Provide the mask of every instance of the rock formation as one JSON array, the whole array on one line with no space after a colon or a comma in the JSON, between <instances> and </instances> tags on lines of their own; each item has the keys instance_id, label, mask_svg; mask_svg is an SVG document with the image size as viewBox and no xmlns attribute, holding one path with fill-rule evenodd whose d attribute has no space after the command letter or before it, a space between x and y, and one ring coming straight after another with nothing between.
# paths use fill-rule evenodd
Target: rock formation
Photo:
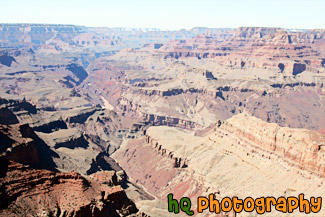
<instances>
[{"instance_id":1,"label":"rock formation","mask_svg":"<svg viewBox=\"0 0 325 217\"><path fill-rule=\"evenodd\" d=\"M176 199L186 196L194 199L198 196L214 193L217 198L237 196L242 197L256 197L268 195L298 195L301 191L308 195L324 195L324 148L325 138L322 134L308 130L280 127L276 124L271 124L245 114L239 114L229 119L195 135L191 132L169 127L150 127L146 132L146 136L141 138L130 141L113 154L113 158L121 165L132 180L142 185L159 200L166 202L166 195L172 191ZM288 216L288 215L274 211L265 216ZM249 213L242 213L238 216L249 216Z\"/></svg>"},{"instance_id":2,"label":"rock formation","mask_svg":"<svg viewBox=\"0 0 325 217\"><path fill-rule=\"evenodd\" d=\"M142 216L140 212L137 215L138 210L135 205L126 195L122 188L114 183L113 177L114 173L107 172L99 174L94 174L87 179L76 172L56 173L50 171L33 169L27 166L6 159L1 156L1 173L0 177L1 185L1 191L0 196L1 200L0 209L1 216L23 216L27 215L40 216L112 216ZM105 176L104 180L100 177Z\"/></svg>"},{"instance_id":3,"label":"rock formation","mask_svg":"<svg viewBox=\"0 0 325 217\"><path fill-rule=\"evenodd\" d=\"M123 180L118 180L117 176L115 171L107 171L110 168L104 158L94 158L98 161L96 169L89 163L89 171L92 170L91 175L85 178L77 172L73 171L69 172L56 172L59 170L69 169L71 167L83 171L83 166L64 164L65 162L74 161L71 156L69 160L69 154L64 155L58 150L63 147L70 149L87 149L89 144L87 136L83 134L76 128L64 129L60 129L50 133L45 133L35 132L33 128L26 123L15 123L20 119L20 121L26 120L26 118L17 118L13 108L17 108L18 101L11 101L10 105L7 101L3 100L1 117L0 134L1 143L0 150L0 216L7 216L96 216L147 216L145 213L139 212L134 202L129 199L121 186ZM76 160L80 162L84 156L79 155ZM19 112L29 113L22 107ZM102 172L94 173L103 168L107 170ZM14 119L8 119L7 114ZM68 160L60 159L62 156ZM38 115L37 112L32 115ZM62 165L57 162L63 162ZM96 154L102 153L97 151Z\"/></svg>"}]
</instances>

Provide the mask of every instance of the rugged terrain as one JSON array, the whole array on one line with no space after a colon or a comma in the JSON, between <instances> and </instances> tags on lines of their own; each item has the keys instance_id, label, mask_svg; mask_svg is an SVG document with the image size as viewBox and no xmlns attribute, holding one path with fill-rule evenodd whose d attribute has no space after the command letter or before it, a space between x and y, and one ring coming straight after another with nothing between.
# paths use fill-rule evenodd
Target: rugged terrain
<instances>
[{"instance_id":1,"label":"rugged terrain","mask_svg":"<svg viewBox=\"0 0 325 217\"><path fill-rule=\"evenodd\" d=\"M0 209L1 215L45 215L82 216L87 215L100 216L108 212L112 215L170 216L166 204L166 194L173 192L176 197L188 196L194 200L198 196L213 193L219 198L230 196L246 197L275 196L294 196L304 192L307 197L324 195L325 161L324 155L325 105L324 90L325 68L325 30L303 30L293 31L288 29L243 27L236 29L221 29L195 28L190 30L162 31L155 29L101 28L65 25L17 24L0 24L0 96L1 180L1 198L6 198ZM273 211L265 216L287 216ZM242 213L236 216L254 216L258 214ZM234 213L224 213L219 216L234 216ZM315 216L325 215L323 210Z\"/></svg>"},{"instance_id":2,"label":"rugged terrain","mask_svg":"<svg viewBox=\"0 0 325 217\"><path fill-rule=\"evenodd\" d=\"M1 200L1 207L0 214L3 216L113 216L145 216L139 212L135 205L126 195L122 187L117 184L115 172L106 172L96 173L90 176L86 179L76 172L56 173L44 170L40 170L29 168L28 166L13 162L1 157L1 192L0 196Z\"/></svg>"},{"instance_id":3,"label":"rugged terrain","mask_svg":"<svg viewBox=\"0 0 325 217\"><path fill-rule=\"evenodd\" d=\"M166 202L166 197L171 191L177 199L185 196L190 197L195 204L196 197L213 193L219 198L237 196L242 199L249 196L256 198L270 196L296 196L302 192L308 197L324 195L325 160L324 155L325 149L325 135L308 130L280 127L276 124L270 124L246 114L239 114L213 127L207 131L193 132L165 126L151 127L147 130L146 136L125 143L112 157L117 160L134 182L142 184L151 194L156 195L156 200ZM291 216L291 214L285 214L275 211L264 216ZM255 213L241 213L236 216L259 216ZM147 203L143 201L141 205L148 210L151 202ZM317 216L325 215L323 209ZM299 217L306 215L296 213Z\"/></svg>"},{"instance_id":4,"label":"rugged terrain","mask_svg":"<svg viewBox=\"0 0 325 217\"><path fill-rule=\"evenodd\" d=\"M3 104L1 117L0 132L1 143L0 158L1 163L0 174L0 202L0 215L3 216L146 216L146 214L139 212L133 201L128 198L121 185L125 185L125 177L121 173L117 174L105 160L105 155L100 156L100 152L87 149L89 146L86 135L78 133L77 127L69 129L75 134L64 133L60 136L37 132L27 123L19 123L18 118L12 110L8 109L10 105L17 108L18 105L25 104L25 109L30 108L37 114L36 108L25 102L1 100L7 104ZM66 157L58 148L63 147L70 149ZM79 156L71 157L76 154L71 150L81 148L80 146L86 150L79 151ZM77 170L91 175L86 178L72 170ZM51 138L51 143L46 140L41 139L38 134ZM95 172L101 170L100 165L104 167L106 171ZM59 171L69 170L71 172L57 172ZM85 167L90 169L84 172ZM6 117L12 118L6 121ZM59 130L54 133L62 133ZM91 155L95 155L92 160ZM21 105L20 109L24 109ZM86 153L83 157L82 153ZM87 161L82 163L79 161Z\"/></svg>"},{"instance_id":5,"label":"rugged terrain","mask_svg":"<svg viewBox=\"0 0 325 217\"><path fill-rule=\"evenodd\" d=\"M89 94L95 92L102 95L124 116L139 117L158 125L180 126L184 128L197 128L207 127L219 120L224 120L234 115L245 111L268 122L274 122L284 126L303 128L315 130L323 129L325 121L324 112L324 30L317 30L291 33L281 29L249 28L239 28L233 36L222 42L218 41L215 37L207 35L199 35L192 39L169 42L160 47L145 47L139 50L133 49L124 50L113 56L99 58L87 67L94 72L87 77L84 86Z\"/></svg>"}]
</instances>

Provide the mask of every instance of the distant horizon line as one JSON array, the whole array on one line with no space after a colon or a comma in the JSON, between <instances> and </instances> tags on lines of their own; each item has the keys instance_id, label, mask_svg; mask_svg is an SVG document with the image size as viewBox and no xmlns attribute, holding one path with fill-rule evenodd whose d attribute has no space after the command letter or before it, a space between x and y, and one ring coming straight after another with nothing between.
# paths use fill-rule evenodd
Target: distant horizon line
<instances>
[{"instance_id":1,"label":"distant horizon line","mask_svg":"<svg viewBox=\"0 0 325 217\"><path fill-rule=\"evenodd\" d=\"M228 29L230 30L242 28L259 28L274 29L295 30L302 30L300 31L307 30L320 30L325 29L325 28L297 28L279 27L273 26L275 27L259 26L248 26L228 27L211 27L199 26L195 26L191 28L165 29L163 29L155 27L131 27L115 26L117 27L111 26L90 26L75 24L70 24L50 23L26 23L22 22L12 23L8 23L0 22L0 25L38 25L67 26L72 26L88 28L101 28L122 29L133 29L137 30L146 29L150 29L160 31L173 31L188 30L192 30L196 28L215 29Z\"/></svg>"}]
</instances>

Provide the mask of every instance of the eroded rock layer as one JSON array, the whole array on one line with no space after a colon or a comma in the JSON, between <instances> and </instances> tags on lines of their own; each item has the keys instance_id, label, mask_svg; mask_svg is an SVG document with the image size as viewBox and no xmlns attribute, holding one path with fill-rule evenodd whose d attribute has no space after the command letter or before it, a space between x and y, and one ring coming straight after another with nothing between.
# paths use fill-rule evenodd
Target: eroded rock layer
<instances>
[{"instance_id":1,"label":"eroded rock layer","mask_svg":"<svg viewBox=\"0 0 325 217\"><path fill-rule=\"evenodd\" d=\"M135 216L138 211L134 203L128 199L123 189L114 182L114 173L108 172L93 175L86 179L76 172L56 173L44 170L33 169L25 165L6 160L5 158L1 157L1 174L0 178L1 182L1 191L0 195L1 201L0 215L5 216L92 216ZM103 181L101 176L105 176Z\"/></svg>"},{"instance_id":2,"label":"eroded rock layer","mask_svg":"<svg viewBox=\"0 0 325 217\"><path fill-rule=\"evenodd\" d=\"M194 132L168 127L150 127L146 132L146 136L142 138L131 140L112 155L125 170L131 180L141 184L159 200L166 202L166 195L172 192L177 199L186 196L192 198L194 202L197 196L213 193L219 198L236 196L243 198L250 196L254 198L270 196L296 196L300 193L304 193L307 197L324 195L324 149L325 139L324 135L313 131L281 127L276 124L271 124L246 114L239 114L204 131ZM271 213L266 213L265 216L291 216L290 215L275 211ZM237 216L250 216L250 213L241 213ZM323 210L315 216L322 216ZM299 213L299 217L307 215Z\"/></svg>"}]
</instances>

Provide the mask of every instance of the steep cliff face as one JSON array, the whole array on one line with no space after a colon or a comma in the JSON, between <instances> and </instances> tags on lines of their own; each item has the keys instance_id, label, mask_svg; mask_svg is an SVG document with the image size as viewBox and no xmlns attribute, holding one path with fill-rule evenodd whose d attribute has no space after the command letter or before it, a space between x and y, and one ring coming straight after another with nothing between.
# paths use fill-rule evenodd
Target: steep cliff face
<instances>
[{"instance_id":1,"label":"steep cliff face","mask_svg":"<svg viewBox=\"0 0 325 217\"><path fill-rule=\"evenodd\" d=\"M15 124L19 123L18 119L17 118L12 111L7 108L0 108L0 124L10 125L11 124Z\"/></svg>"},{"instance_id":2,"label":"steep cliff face","mask_svg":"<svg viewBox=\"0 0 325 217\"><path fill-rule=\"evenodd\" d=\"M288 162L291 166L295 166L303 170L306 170L321 176L325 178L325 160L324 156L325 152L325 136L319 133L302 129L293 129L280 127L276 124L269 124L264 122L259 119L244 114L240 114L225 121L220 127L216 128L216 134L223 136L231 135L238 143L238 144L248 148L253 152L261 155L266 158L279 158Z\"/></svg>"},{"instance_id":3,"label":"steep cliff face","mask_svg":"<svg viewBox=\"0 0 325 217\"><path fill-rule=\"evenodd\" d=\"M145 138L147 143L151 145L149 146L154 149L157 153L164 157L166 157L170 158L174 165L174 168L185 168L188 166L186 161L188 160L175 156L174 152L170 151L163 147L163 145L159 144L159 142L147 135L146 134L146 138Z\"/></svg>"},{"instance_id":4,"label":"steep cliff face","mask_svg":"<svg viewBox=\"0 0 325 217\"><path fill-rule=\"evenodd\" d=\"M65 112L67 113L65 117L66 121L67 122L71 124L81 124L85 123L88 118L97 111L101 110L100 109L93 107L88 107L81 109L71 110L71 111L70 115L69 112Z\"/></svg>"},{"instance_id":5,"label":"steep cliff face","mask_svg":"<svg viewBox=\"0 0 325 217\"><path fill-rule=\"evenodd\" d=\"M122 146L112 156L125 170L132 181L144 186L146 190L160 200L165 202L167 194L172 193L178 198L185 196L192 198L213 193L219 198L236 196L243 197L251 196L255 198L268 195L276 196L305 194L310 196L324 194L324 147L325 137L321 133L305 130L279 127L275 124L271 124L245 114L239 114L195 134L191 132L170 127L150 127L146 132L146 137L132 140ZM266 213L265 216L289 216L283 213L272 211L272 213ZM242 213L238 216L250 216L250 213ZM208 212L201 215L208 216Z\"/></svg>"},{"instance_id":6,"label":"steep cliff face","mask_svg":"<svg viewBox=\"0 0 325 217\"><path fill-rule=\"evenodd\" d=\"M7 55L3 55L1 56L0 57L0 62L3 66L4 65L8 67L11 67L12 62L16 62L14 57Z\"/></svg>"},{"instance_id":7,"label":"steep cliff face","mask_svg":"<svg viewBox=\"0 0 325 217\"><path fill-rule=\"evenodd\" d=\"M168 146L158 138L151 134L151 127L147 135L141 138L129 141L127 145L123 146L111 156L116 159L126 172L130 181L144 187L149 193L155 197L155 201L159 201L163 203L163 207L167 207L166 198L169 193L173 193L174 197L175 198L179 199L185 196L191 198L192 202L192 209L195 210L197 197L206 194L206 192L215 194L217 198L221 198L220 191L211 186L207 187L205 184L204 179L198 174L189 165L188 159ZM140 211L141 210L146 210L146 208L150 203L138 201ZM235 213L229 212L231 213L224 213L216 214L217 217L234 217ZM201 215L197 216L209 216L208 212ZM155 211L151 211L152 215L155 215ZM173 128L165 127L167 129L173 130ZM168 216L168 212L166 214L162 216Z\"/></svg>"},{"instance_id":8,"label":"steep cliff face","mask_svg":"<svg viewBox=\"0 0 325 217\"><path fill-rule=\"evenodd\" d=\"M114 169L112 166L115 162L107 156L105 149L109 144L104 145L97 141L92 140L90 136L80 130L92 126L85 121L96 113L94 118L103 118L99 121L103 125L108 123L107 127L113 124L109 114L101 110L99 115L96 109L90 111L86 109L85 113L79 110L71 111L70 116L74 118L64 126L69 129L59 129L54 126L58 119L65 123L56 110L54 116L52 111L48 113L37 110L35 114L29 112L23 107L19 108L19 101L11 101L10 104L4 102L1 115L11 114L14 118L13 123L1 116L1 121L7 125L0 124L0 216L7 216L86 216L147 216L146 214L139 212L134 203L127 196L120 184L122 183L114 171L106 171ZM45 132L37 132L25 122L34 123L45 117L51 118L42 122L34 129L41 129ZM77 170L89 175L86 179L72 170ZM15 123L18 119L15 114L19 114L20 123ZM53 172L58 170L74 172ZM100 170L106 170L99 173L95 173ZM80 119L85 119L81 124ZM104 134L108 136L108 130ZM112 144L119 141L111 141ZM98 127L98 131L103 128Z\"/></svg>"},{"instance_id":9,"label":"steep cliff face","mask_svg":"<svg viewBox=\"0 0 325 217\"><path fill-rule=\"evenodd\" d=\"M131 123L134 123L136 121L142 121L149 125L158 126L164 126L179 127L185 129L201 129L204 127L203 126L188 119L181 119L185 117L176 117L172 117L172 115L170 115L162 113L155 114L147 111L141 108L142 106L128 99L124 97L122 97L122 98L118 103L116 107L116 109L122 116L123 120L123 116L130 117L134 120L130 120ZM145 95L143 96L147 96L149 95ZM150 93L149 96L151 96Z\"/></svg>"},{"instance_id":10,"label":"steep cliff face","mask_svg":"<svg viewBox=\"0 0 325 217\"><path fill-rule=\"evenodd\" d=\"M188 168L186 157L179 156L165 147L158 141L156 141L150 137L147 136L142 138L132 140L125 146L123 146L112 155L112 158L118 161L119 165L125 170L130 182L131 182L144 187L146 191L153 195L156 199L165 203L168 194L173 192L174 198L179 199L184 196L192 198L195 205L196 197L201 195L206 189L202 182L193 172L192 168ZM139 209L142 210L143 206L139 206Z\"/></svg>"},{"instance_id":11,"label":"steep cliff face","mask_svg":"<svg viewBox=\"0 0 325 217\"><path fill-rule=\"evenodd\" d=\"M15 125L8 126L4 125L0 125L0 135L1 139L0 154L7 157L9 159L23 164L36 165L40 164L40 158L39 151L41 147L37 146L41 146L40 142L35 140L39 139L33 131L28 125L15 124Z\"/></svg>"},{"instance_id":12,"label":"steep cliff face","mask_svg":"<svg viewBox=\"0 0 325 217\"><path fill-rule=\"evenodd\" d=\"M78 82L75 83L78 85L88 76L88 74L83 67L76 64L70 64L66 66L66 70L67 69L73 73L78 79Z\"/></svg>"},{"instance_id":13,"label":"steep cliff face","mask_svg":"<svg viewBox=\"0 0 325 217\"><path fill-rule=\"evenodd\" d=\"M16 100L0 98L0 104L2 108L8 109L13 112L17 112L24 111L28 112L30 114L36 114L37 112L36 106L34 105L33 105L25 100ZM7 116L12 118L15 120L11 115L7 113L8 114L3 114L3 116ZM6 124L5 122L4 124ZM9 122L8 124L10 124Z\"/></svg>"},{"instance_id":14,"label":"steep cliff face","mask_svg":"<svg viewBox=\"0 0 325 217\"><path fill-rule=\"evenodd\" d=\"M163 116L152 114L144 114L144 120L154 126L164 126L177 127L185 129L199 129L203 128L201 125L189 120L184 120L177 118L165 116Z\"/></svg>"},{"instance_id":15,"label":"steep cliff face","mask_svg":"<svg viewBox=\"0 0 325 217\"><path fill-rule=\"evenodd\" d=\"M134 203L128 198L121 187L115 185L113 179L114 173L106 172L100 175L106 177L103 181L98 174L94 174L87 179L75 172L60 173L56 173L44 170L36 170L24 165L7 160L1 157L1 174L0 179L2 184L0 197L1 199L1 204L0 214L6 216L29 215L80 216L135 216L138 211Z\"/></svg>"},{"instance_id":16,"label":"steep cliff face","mask_svg":"<svg viewBox=\"0 0 325 217\"><path fill-rule=\"evenodd\" d=\"M162 46L157 50L154 51L155 53L164 54L164 58L173 58L177 59L186 58L192 57L200 59L207 58L213 58L219 56L225 56L229 54L229 50L227 48L219 47L219 45L223 40L219 41L217 37L214 37L206 35L197 35L192 38L185 41L185 40L176 41L168 43Z\"/></svg>"},{"instance_id":17,"label":"steep cliff face","mask_svg":"<svg viewBox=\"0 0 325 217\"><path fill-rule=\"evenodd\" d=\"M297 82L291 83L275 83L267 85L252 81L245 81L238 87L231 87L231 84L224 84L220 83L214 90L205 88L195 89L181 89L178 93L162 96L163 91L153 90L146 88L135 88L136 90L129 90L125 91L124 95L115 108L126 116L146 117L146 121L155 119L156 116L165 117L165 120L179 119L179 122L183 121L189 123L186 129L195 128L199 129L202 126L207 127L218 120L224 120L236 114L246 111L255 116L269 122L277 123L283 126L306 128L315 130L323 128L325 118L322 114L323 98L318 96L324 95L322 84ZM182 127L182 125L172 124L168 126ZM156 123L159 123L158 117ZM168 125L161 122L162 125Z\"/></svg>"}]
</instances>

